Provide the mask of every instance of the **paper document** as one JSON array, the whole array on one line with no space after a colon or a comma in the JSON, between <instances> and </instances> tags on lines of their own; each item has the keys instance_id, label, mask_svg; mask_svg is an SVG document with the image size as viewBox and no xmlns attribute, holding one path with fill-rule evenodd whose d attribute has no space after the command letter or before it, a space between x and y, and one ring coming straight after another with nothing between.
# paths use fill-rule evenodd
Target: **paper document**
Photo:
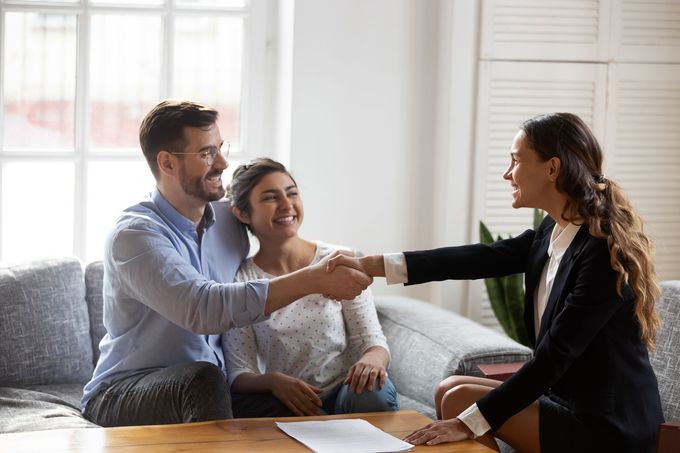
<instances>
[{"instance_id":1,"label":"paper document","mask_svg":"<svg viewBox=\"0 0 680 453\"><path fill-rule=\"evenodd\" d=\"M283 431L317 453L379 453L405 451L410 450L413 446L379 429L363 419L340 419L336 420L293 422L276 422L277 426Z\"/></svg>"}]
</instances>

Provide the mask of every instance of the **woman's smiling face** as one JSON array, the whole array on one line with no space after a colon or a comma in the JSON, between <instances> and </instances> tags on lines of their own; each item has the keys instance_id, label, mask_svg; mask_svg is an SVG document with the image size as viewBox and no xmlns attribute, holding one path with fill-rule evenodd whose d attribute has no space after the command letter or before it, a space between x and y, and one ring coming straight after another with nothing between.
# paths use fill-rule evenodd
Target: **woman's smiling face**
<instances>
[{"instance_id":1,"label":"woman's smiling face","mask_svg":"<svg viewBox=\"0 0 680 453\"><path fill-rule=\"evenodd\" d=\"M524 132L520 130L516 135L512 144L510 165L503 175L504 179L510 182L513 190L512 195L512 208L527 207L545 209L547 205L547 196L550 192L550 188L554 183L556 175L551 170L552 161L542 161L537 152L530 147Z\"/></svg>"},{"instance_id":2,"label":"woman's smiling face","mask_svg":"<svg viewBox=\"0 0 680 453\"><path fill-rule=\"evenodd\" d=\"M254 233L261 240L269 238L276 238L283 239L296 236L304 217L304 209L297 185L285 172L273 172L264 176L253 188L249 198L251 211L248 222Z\"/></svg>"}]
</instances>

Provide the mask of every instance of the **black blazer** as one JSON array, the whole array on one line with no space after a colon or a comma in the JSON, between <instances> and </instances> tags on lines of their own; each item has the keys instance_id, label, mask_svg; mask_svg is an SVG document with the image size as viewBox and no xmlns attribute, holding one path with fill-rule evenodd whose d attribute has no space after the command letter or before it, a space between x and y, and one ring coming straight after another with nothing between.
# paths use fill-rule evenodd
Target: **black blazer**
<instances>
[{"instance_id":1,"label":"black blazer","mask_svg":"<svg viewBox=\"0 0 680 453\"><path fill-rule=\"evenodd\" d=\"M642 452L653 450L658 426L663 420L657 381L650 364L647 350L642 341L638 322L634 313L634 295L628 286L623 286L621 296L616 291L617 273L611 268L607 240L591 237L585 224L579 231L561 260L541 323L540 331L534 345L534 357L506 382L476 403L493 430L497 430L506 420L545 394L559 400L569 408L572 415L592 426L602 451L619 451ZM530 339L535 339L534 324L534 294L548 257L547 252L554 221L547 216L536 231L528 230L517 237L486 245L481 244L405 253L410 284L449 279L476 279L525 272L525 304L524 317ZM559 430L559 426L541 426L541 433Z\"/></svg>"}]
</instances>

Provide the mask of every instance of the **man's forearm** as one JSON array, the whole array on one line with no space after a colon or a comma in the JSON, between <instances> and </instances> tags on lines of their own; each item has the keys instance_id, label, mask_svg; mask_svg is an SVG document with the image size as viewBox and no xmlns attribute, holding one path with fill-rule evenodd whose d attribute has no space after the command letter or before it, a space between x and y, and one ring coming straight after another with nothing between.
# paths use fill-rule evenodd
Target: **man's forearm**
<instances>
[{"instance_id":1,"label":"man's forearm","mask_svg":"<svg viewBox=\"0 0 680 453\"><path fill-rule=\"evenodd\" d=\"M355 298L372 283L372 279L362 272L348 267L339 267L330 272L326 271L326 263L322 262L270 280L264 314L267 315L307 295L316 293L325 294L336 300L350 300Z\"/></svg>"},{"instance_id":2,"label":"man's forearm","mask_svg":"<svg viewBox=\"0 0 680 453\"><path fill-rule=\"evenodd\" d=\"M321 280L323 276L319 274L319 269L312 267L306 267L286 275L274 278L270 280L267 298L265 306L265 315L268 315L277 310L307 295L322 292L322 285Z\"/></svg>"}]
</instances>

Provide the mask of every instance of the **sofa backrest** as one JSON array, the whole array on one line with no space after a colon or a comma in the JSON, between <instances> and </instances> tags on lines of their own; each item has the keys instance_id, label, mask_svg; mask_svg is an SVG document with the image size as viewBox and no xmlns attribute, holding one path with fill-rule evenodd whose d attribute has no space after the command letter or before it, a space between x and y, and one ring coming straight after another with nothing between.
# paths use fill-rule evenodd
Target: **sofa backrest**
<instances>
[{"instance_id":1,"label":"sofa backrest","mask_svg":"<svg viewBox=\"0 0 680 453\"><path fill-rule=\"evenodd\" d=\"M99 343L104 335L106 334L106 330L103 324L103 263L99 260L86 265L85 272L86 299L90 323L90 333L93 355L93 362L95 366L100 354Z\"/></svg>"},{"instance_id":2,"label":"sofa backrest","mask_svg":"<svg viewBox=\"0 0 680 453\"><path fill-rule=\"evenodd\" d=\"M469 319L419 300L396 296L376 296L375 302L380 322L388 343L392 359L390 365L390 376L399 393L425 405L432 406L436 387L441 380L451 375L465 375L482 376L477 365L492 363L525 362L532 357L532 351L502 334L487 328Z\"/></svg>"},{"instance_id":3,"label":"sofa backrest","mask_svg":"<svg viewBox=\"0 0 680 453\"><path fill-rule=\"evenodd\" d=\"M85 299L85 288L81 264L75 257L43 260L21 264L0 266L0 386L21 387L37 385L86 383L91 377L93 371L92 350L90 339L90 326Z\"/></svg>"},{"instance_id":4,"label":"sofa backrest","mask_svg":"<svg viewBox=\"0 0 680 453\"><path fill-rule=\"evenodd\" d=\"M658 380L664 414L666 421L680 421L680 281L667 281L662 283L662 295L657 306L661 319L661 326L657 334L656 352L651 355L651 362Z\"/></svg>"}]
</instances>

